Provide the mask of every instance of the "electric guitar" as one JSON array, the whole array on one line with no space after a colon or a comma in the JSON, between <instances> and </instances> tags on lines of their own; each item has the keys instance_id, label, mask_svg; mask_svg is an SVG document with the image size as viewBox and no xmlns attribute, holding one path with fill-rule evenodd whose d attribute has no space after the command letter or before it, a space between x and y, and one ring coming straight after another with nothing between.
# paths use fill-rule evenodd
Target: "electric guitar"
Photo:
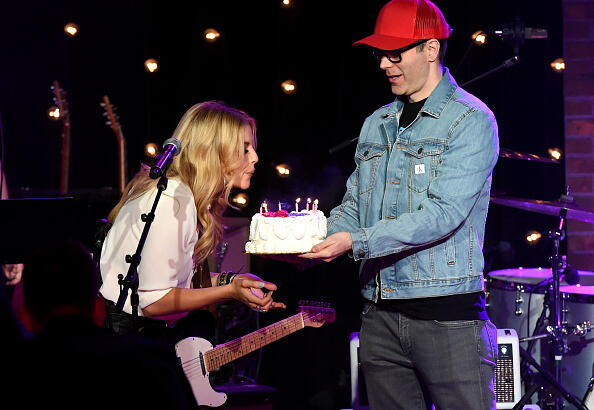
<instances>
[{"instance_id":1,"label":"electric guitar","mask_svg":"<svg viewBox=\"0 0 594 410\"><path fill-rule=\"evenodd\" d=\"M197 402L200 406L218 407L224 404L227 398L225 393L217 392L212 388L208 377L211 371L218 368L277 340L304 328L305 326L318 327L322 326L325 322L332 323L336 317L333 309L325 306L299 306L297 314L236 339L213 348L210 342L202 338L190 337L182 340L175 345L176 354L180 361L184 372L190 383Z\"/></svg>"},{"instance_id":2,"label":"electric guitar","mask_svg":"<svg viewBox=\"0 0 594 410\"><path fill-rule=\"evenodd\" d=\"M58 106L61 122L62 120L62 135L61 158L60 189L60 194L64 195L68 193L69 177L70 153L71 142L70 139L70 121L69 110L66 98L66 94L56 79L51 87L54 94L54 103Z\"/></svg>"},{"instance_id":3,"label":"electric guitar","mask_svg":"<svg viewBox=\"0 0 594 410\"><path fill-rule=\"evenodd\" d=\"M104 108L105 111L103 115L107 118L106 124L111 127L116 136L118 147L118 185L119 193L123 194L126 185L127 173L127 164L126 143L118 119L118 117L115 113L115 107L111 104L107 95L103 95L103 102L99 104Z\"/></svg>"}]
</instances>

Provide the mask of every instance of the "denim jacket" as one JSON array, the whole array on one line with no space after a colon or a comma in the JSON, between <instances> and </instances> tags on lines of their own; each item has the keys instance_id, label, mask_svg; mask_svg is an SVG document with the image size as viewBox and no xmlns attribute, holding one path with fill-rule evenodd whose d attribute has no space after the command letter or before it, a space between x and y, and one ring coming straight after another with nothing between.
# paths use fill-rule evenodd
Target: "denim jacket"
<instances>
[{"instance_id":1,"label":"denim jacket","mask_svg":"<svg viewBox=\"0 0 594 410\"><path fill-rule=\"evenodd\" d=\"M339 231L350 232L354 259L361 260L360 277L363 297L377 302L381 283L381 299L396 299L441 296L480 291L484 284L482 272L484 263L482 251L493 169L497 161L499 149L497 125L494 115L484 103L458 86L446 67L442 78L413 122L405 128L398 128L403 105L400 99L375 111L363 124L355 154L356 168L347 181L347 189L341 204L332 210L328 219L328 235Z\"/></svg>"}]
</instances>

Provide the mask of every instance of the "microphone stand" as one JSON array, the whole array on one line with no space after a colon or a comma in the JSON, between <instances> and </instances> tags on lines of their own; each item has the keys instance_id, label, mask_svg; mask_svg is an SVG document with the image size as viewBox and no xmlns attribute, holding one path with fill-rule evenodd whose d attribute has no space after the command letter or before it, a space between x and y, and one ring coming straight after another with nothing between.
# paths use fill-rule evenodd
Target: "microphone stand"
<instances>
[{"instance_id":1,"label":"microphone stand","mask_svg":"<svg viewBox=\"0 0 594 410\"><path fill-rule=\"evenodd\" d=\"M494 73L504 68L508 68L513 66L514 65L519 61L519 57L516 55L506 60L500 65L474 78L462 84L461 86L464 87L476 81Z\"/></svg>"},{"instance_id":2,"label":"microphone stand","mask_svg":"<svg viewBox=\"0 0 594 410\"><path fill-rule=\"evenodd\" d=\"M132 309L132 326L135 331L137 328L137 323L139 299L137 290L139 285L138 272L138 268L141 258L141 254L152 223L155 216L155 211L162 193L167 187L168 180L164 171L157 184L157 192L151 210L148 214L142 214L141 219L145 224L136 250L133 255L126 255L125 259L130 265L125 279L122 274L118 274L118 283L120 286L120 294L116 304L116 308L121 311L128 296L128 291L131 290L130 301Z\"/></svg>"}]
</instances>

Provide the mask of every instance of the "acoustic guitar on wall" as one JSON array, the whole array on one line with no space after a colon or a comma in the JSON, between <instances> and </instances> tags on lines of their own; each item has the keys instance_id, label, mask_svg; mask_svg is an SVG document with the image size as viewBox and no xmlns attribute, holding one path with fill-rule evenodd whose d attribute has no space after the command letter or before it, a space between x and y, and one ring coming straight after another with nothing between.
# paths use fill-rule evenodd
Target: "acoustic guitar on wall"
<instances>
[{"instance_id":1,"label":"acoustic guitar on wall","mask_svg":"<svg viewBox=\"0 0 594 410\"><path fill-rule=\"evenodd\" d=\"M103 102L99 104L104 108L105 111L103 115L107 118L106 124L110 127L116 136L118 147L118 187L120 195L123 193L126 185L127 175L127 163L126 142L122 132L118 117L115 111L115 107L111 104L108 95L103 95Z\"/></svg>"}]
</instances>

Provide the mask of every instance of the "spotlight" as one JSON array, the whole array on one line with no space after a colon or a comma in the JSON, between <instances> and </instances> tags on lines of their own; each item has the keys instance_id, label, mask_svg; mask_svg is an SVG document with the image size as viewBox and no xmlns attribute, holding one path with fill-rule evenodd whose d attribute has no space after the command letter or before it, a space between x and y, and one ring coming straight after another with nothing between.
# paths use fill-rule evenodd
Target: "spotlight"
<instances>
[{"instance_id":1,"label":"spotlight","mask_svg":"<svg viewBox=\"0 0 594 410\"><path fill-rule=\"evenodd\" d=\"M535 245L539 242L542 237L542 234L537 231L533 230L526 233L526 235L525 240L528 245Z\"/></svg>"},{"instance_id":2,"label":"spotlight","mask_svg":"<svg viewBox=\"0 0 594 410\"><path fill-rule=\"evenodd\" d=\"M548 151L551 157L552 158L556 160L560 160L562 156L562 152L560 149L556 148L550 148Z\"/></svg>"},{"instance_id":3,"label":"spotlight","mask_svg":"<svg viewBox=\"0 0 594 410\"><path fill-rule=\"evenodd\" d=\"M56 121L60 120L61 116L61 114L59 109L57 106L53 106L48 109L47 114L50 120Z\"/></svg>"},{"instance_id":4,"label":"spotlight","mask_svg":"<svg viewBox=\"0 0 594 410\"><path fill-rule=\"evenodd\" d=\"M153 143L147 143L145 146L145 155L150 158L155 158L158 152L158 148L157 144Z\"/></svg>"},{"instance_id":5,"label":"spotlight","mask_svg":"<svg viewBox=\"0 0 594 410\"><path fill-rule=\"evenodd\" d=\"M475 45L481 46L485 44L487 39L487 36L485 32L481 30L474 32L471 37Z\"/></svg>"},{"instance_id":6,"label":"spotlight","mask_svg":"<svg viewBox=\"0 0 594 410\"><path fill-rule=\"evenodd\" d=\"M243 208L247 206L249 199L246 193L238 193L232 198L232 202L237 206L240 208Z\"/></svg>"},{"instance_id":7,"label":"spotlight","mask_svg":"<svg viewBox=\"0 0 594 410\"><path fill-rule=\"evenodd\" d=\"M64 30L67 35L71 37L73 37L77 35L79 30L78 26L74 23L69 23L64 26Z\"/></svg>"},{"instance_id":8,"label":"spotlight","mask_svg":"<svg viewBox=\"0 0 594 410\"><path fill-rule=\"evenodd\" d=\"M284 7L288 7L291 6L291 0L282 0L282 2L281 2Z\"/></svg>"},{"instance_id":9,"label":"spotlight","mask_svg":"<svg viewBox=\"0 0 594 410\"><path fill-rule=\"evenodd\" d=\"M566 68L566 66L565 62L563 58L557 58L557 59L553 61L550 65L553 70L558 73L562 73Z\"/></svg>"},{"instance_id":10,"label":"spotlight","mask_svg":"<svg viewBox=\"0 0 594 410\"><path fill-rule=\"evenodd\" d=\"M289 176L291 171L289 165L284 163L283 164L279 164L275 167L278 175L283 178L285 178Z\"/></svg>"},{"instance_id":11,"label":"spotlight","mask_svg":"<svg viewBox=\"0 0 594 410\"><path fill-rule=\"evenodd\" d=\"M295 81L291 80L287 80L280 84L284 93L290 95L295 93L296 91L297 85Z\"/></svg>"},{"instance_id":12,"label":"spotlight","mask_svg":"<svg viewBox=\"0 0 594 410\"><path fill-rule=\"evenodd\" d=\"M153 73L158 70L158 64L157 60L150 58L152 59L147 59L144 64L145 68L148 72Z\"/></svg>"},{"instance_id":13,"label":"spotlight","mask_svg":"<svg viewBox=\"0 0 594 410\"><path fill-rule=\"evenodd\" d=\"M205 29L204 34L205 40L208 42L214 42L220 37L220 33L216 30L212 28L210 28L206 30Z\"/></svg>"}]
</instances>

